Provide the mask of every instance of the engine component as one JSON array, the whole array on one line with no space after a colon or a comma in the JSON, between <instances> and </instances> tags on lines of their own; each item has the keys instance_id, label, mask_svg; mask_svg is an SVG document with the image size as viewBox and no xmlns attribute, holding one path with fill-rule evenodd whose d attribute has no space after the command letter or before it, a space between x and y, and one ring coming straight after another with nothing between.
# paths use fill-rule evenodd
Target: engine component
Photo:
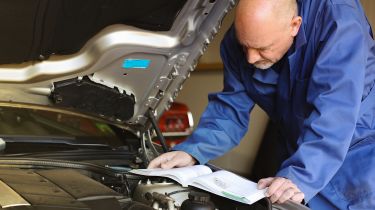
<instances>
[{"instance_id":1,"label":"engine component","mask_svg":"<svg viewBox=\"0 0 375 210\"><path fill-rule=\"evenodd\" d=\"M192 191L188 194L189 199L184 201L181 206L181 210L215 210L215 206L210 200L210 196L208 193Z\"/></svg>"},{"instance_id":2,"label":"engine component","mask_svg":"<svg viewBox=\"0 0 375 210\"><path fill-rule=\"evenodd\" d=\"M117 120L124 121L129 119L133 116L135 100L134 97L125 93L121 93L117 90L91 81L88 77L85 76L81 79L71 79L54 83L54 88L52 93L50 96L54 104L64 107L78 109L85 113L89 112L106 118L110 120Z\"/></svg>"},{"instance_id":3,"label":"engine component","mask_svg":"<svg viewBox=\"0 0 375 210\"><path fill-rule=\"evenodd\" d=\"M152 201L152 207L155 209L162 209L175 210L174 199L166 195L160 193L154 192L152 194L150 193L146 193L146 197L147 199Z\"/></svg>"},{"instance_id":4,"label":"engine component","mask_svg":"<svg viewBox=\"0 0 375 210\"><path fill-rule=\"evenodd\" d=\"M168 205L168 202L173 201L174 208L178 208L181 206L182 202L188 199L188 194L191 188L185 188L180 185L170 182L165 181L159 182L153 182L150 180L145 181L140 181L134 191L133 200L150 205L155 205L166 204ZM158 194L160 194L167 197L162 197ZM167 209L172 207L166 207Z\"/></svg>"},{"instance_id":5,"label":"engine component","mask_svg":"<svg viewBox=\"0 0 375 210\"><path fill-rule=\"evenodd\" d=\"M6 199L0 199L0 209L11 208L15 210L22 209L26 206L29 210L36 209L54 210L61 209L99 210L103 209L124 210L129 208L123 208L122 205L132 204L132 200L114 191L108 187L82 174L78 170L66 169L52 169L48 170L38 169L33 170L19 169L0 169L0 194ZM148 208L133 208L136 209L150 209Z\"/></svg>"},{"instance_id":6,"label":"engine component","mask_svg":"<svg viewBox=\"0 0 375 210\"><path fill-rule=\"evenodd\" d=\"M158 156L159 156L159 154L152 142L151 131L149 130L142 134L141 143L141 148L139 148L139 153L145 165L148 165L150 161Z\"/></svg>"},{"instance_id":7,"label":"engine component","mask_svg":"<svg viewBox=\"0 0 375 210\"><path fill-rule=\"evenodd\" d=\"M129 202L125 204L122 208L124 210L155 210L152 207L142 204L141 203L132 201L133 202ZM107 207L106 209L108 209Z\"/></svg>"}]
</instances>

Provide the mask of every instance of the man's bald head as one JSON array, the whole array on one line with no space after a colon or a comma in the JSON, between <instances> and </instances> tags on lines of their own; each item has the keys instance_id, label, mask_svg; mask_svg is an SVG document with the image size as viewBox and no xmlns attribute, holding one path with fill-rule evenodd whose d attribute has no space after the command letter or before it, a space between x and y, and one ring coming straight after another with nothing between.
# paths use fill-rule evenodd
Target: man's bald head
<instances>
[{"instance_id":1,"label":"man's bald head","mask_svg":"<svg viewBox=\"0 0 375 210\"><path fill-rule=\"evenodd\" d=\"M298 10L296 0L240 0L240 1L237 7L235 21L236 34L239 41L244 47L246 50L248 62L255 65L257 68L265 69L270 67L282 57L293 43L293 38L296 36L303 18L297 16Z\"/></svg>"},{"instance_id":2,"label":"man's bald head","mask_svg":"<svg viewBox=\"0 0 375 210\"><path fill-rule=\"evenodd\" d=\"M251 21L265 21L286 22L290 21L293 16L297 15L297 5L296 0L241 0L237 7L236 15L236 19Z\"/></svg>"}]
</instances>

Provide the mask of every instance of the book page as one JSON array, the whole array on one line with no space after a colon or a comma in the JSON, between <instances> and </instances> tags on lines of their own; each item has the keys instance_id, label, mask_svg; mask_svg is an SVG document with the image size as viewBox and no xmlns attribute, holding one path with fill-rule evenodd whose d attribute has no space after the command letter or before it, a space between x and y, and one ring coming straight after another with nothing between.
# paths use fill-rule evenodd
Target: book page
<instances>
[{"instance_id":1,"label":"book page","mask_svg":"<svg viewBox=\"0 0 375 210\"><path fill-rule=\"evenodd\" d=\"M150 176L160 176L170 178L178 182L185 187L190 183L193 178L204 175L212 173L212 171L209 167L202 165L193 165L195 166L190 166L181 168L163 169L159 168L155 169L138 169L132 170L129 172L141 175Z\"/></svg>"},{"instance_id":2,"label":"book page","mask_svg":"<svg viewBox=\"0 0 375 210\"><path fill-rule=\"evenodd\" d=\"M194 178L191 185L211 192L243 203L251 204L264 197L265 190L257 190L257 184L251 181L241 177L233 173L224 170L220 170L210 174Z\"/></svg>"}]
</instances>

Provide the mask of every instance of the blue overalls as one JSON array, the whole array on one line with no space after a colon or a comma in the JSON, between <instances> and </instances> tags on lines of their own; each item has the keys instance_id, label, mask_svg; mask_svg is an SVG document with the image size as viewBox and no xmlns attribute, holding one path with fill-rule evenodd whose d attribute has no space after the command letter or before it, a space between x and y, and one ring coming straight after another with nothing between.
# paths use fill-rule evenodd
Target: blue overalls
<instances>
[{"instance_id":1,"label":"blue overalls","mask_svg":"<svg viewBox=\"0 0 375 210\"><path fill-rule=\"evenodd\" d=\"M375 45L370 28L359 0L297 0L299 8L299 15L304 19L293 45L282 59L268 70L260 70L247 63L242 50L236 39L233 27L228 31L221 45L221 54L224 65L224 87L222 92L209 94L209 104L201 118L197 128L188 140L172 149L186 151L197 159L202 164L221 155L237 145L247 131L249 120L249 113L256 102L281 129L285 147L289 156L282 164L276 176L285 177L293 181L305 195L305 200L312 209L320 210L331 209L375 209L375 87Z\"/></svg>"}]
</instances>

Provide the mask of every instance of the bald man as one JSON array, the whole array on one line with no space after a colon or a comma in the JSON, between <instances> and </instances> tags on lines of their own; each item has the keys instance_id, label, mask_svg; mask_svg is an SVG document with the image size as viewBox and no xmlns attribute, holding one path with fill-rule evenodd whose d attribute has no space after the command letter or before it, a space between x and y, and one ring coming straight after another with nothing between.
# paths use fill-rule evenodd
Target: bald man
<instances>
[{"instance_id":1,"label":"bald man","mask_svg":"<svg viewBox=\"0 0 375 210\"><path fill-rule=\"evenodd\" d=\"M259 105L280 128L283 148L277 148L286 152L288 157L282 163L277 173L272 177L261 179L258 183L259 188L269 187L266 194L273 202L281 203L289 200L300 203L303 199L313 209L321 210L330 209L375 209L375 44L372 33L359 0L241 0L237 8L234 26L230 28L222 42L221 54L224 65L224 91L209 95L209 104L202 116L197 128L187 141L174 147L174 151L161 155L150 163L149 168L161 167L166 168L187 166L195 164L202 164L223 154L238 144L247 131L249 120L249 113L255 104Z\"/></svg>"}]
</instances>

